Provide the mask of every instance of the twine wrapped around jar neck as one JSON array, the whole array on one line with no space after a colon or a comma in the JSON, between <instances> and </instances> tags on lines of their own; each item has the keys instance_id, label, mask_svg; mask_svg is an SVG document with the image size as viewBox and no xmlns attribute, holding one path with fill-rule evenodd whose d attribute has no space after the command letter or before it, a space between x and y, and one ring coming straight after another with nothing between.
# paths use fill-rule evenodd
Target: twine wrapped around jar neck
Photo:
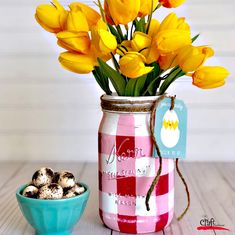
<instances>
[{"instance_id":1,"label":"twine wrapped around jar neck","mask_svg":"<svg viewBox=\"0 0 235 235\"><path fill-rule=\"evenodd\" d=\"M151 113L155 102L159 96L145 97L141 97L141 99L138 97L127 97L129 98L123 97L116 97L112 98L111 96L102 95L104 96L101 96L101 106L104 111L113 112L135 113Z\"/></svg>"}]
</instances>

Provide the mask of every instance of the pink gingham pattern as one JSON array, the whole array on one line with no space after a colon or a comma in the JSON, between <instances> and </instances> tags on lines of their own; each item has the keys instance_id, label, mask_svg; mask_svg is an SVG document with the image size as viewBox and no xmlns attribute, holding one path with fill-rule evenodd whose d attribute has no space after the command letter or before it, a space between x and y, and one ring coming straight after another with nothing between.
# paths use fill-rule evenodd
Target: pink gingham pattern
<instances>
[{"instance_id":1,"label":"pink gingham pattern","mask_svg":"<svg viewBox=\"0 0 235 235\"><path fill-rule=\"evenodd\" d=\"M153 145L149 131L149 113L120 113L104 112L103 118L100 125L99 132L99 206L100 216L104 224L112 229L128 233L145 233L158 231L166 227L172 220L174 208L174 161L171 159L163 159L162 172L158 183L150 199L150 212L145 209L145 197L159 167L159 160L152 157Z\"/></svg>"}]
</instances>

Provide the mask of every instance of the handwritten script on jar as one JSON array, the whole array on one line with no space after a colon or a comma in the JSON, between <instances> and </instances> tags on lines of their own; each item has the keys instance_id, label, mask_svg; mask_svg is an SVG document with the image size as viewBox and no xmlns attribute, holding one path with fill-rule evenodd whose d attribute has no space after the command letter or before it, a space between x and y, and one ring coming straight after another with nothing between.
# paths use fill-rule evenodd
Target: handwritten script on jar
<instances>
[{"instance_id":1,"label":"handwritten script on jar","mask_svg":"<svg viewBox=\"0 0 235 235\"><path fill-rule=\"evenodd\" d=\"M116 157L119 162L127 160L127 159L133 157L131 156L138 157L145 157L145 155L142 148L135 147L134 149L127 149L124 151L122 151L122 149L123 145L130 141L130 138L127 138L123 140L117 150L115 145L114 144L108 159L106 160L107 164L112 164Z\"/></svg>"},{"instance_id":2,"label":"handwritten script on jar","mask_svg":"<svg viewBox=\"0 0 235 235\"><path fill-rule=\"evenodd\" d=\"M142 148L134 147L131 149L132 144L130 143L131 139L127 137L123 139L123 140L117 148L115 143L113 146L106 162L107 165L116 164L117 160L119 163L137 158L146 157L146 156ZM139 167L135 167L135 169L119 169L122 167L119 164L118 171L105 171L101 172L104 173L108 175L108 179L111 180L119 179L127 177L135 177L136 175L141 176L147 176L151 169L151 164L147 161L146 164L141 164L141 166ZM130 148L126 148L126 146L130 146ZM123 148L123 147L125 143L125 148Z\"/></svg>"}]
</instances>

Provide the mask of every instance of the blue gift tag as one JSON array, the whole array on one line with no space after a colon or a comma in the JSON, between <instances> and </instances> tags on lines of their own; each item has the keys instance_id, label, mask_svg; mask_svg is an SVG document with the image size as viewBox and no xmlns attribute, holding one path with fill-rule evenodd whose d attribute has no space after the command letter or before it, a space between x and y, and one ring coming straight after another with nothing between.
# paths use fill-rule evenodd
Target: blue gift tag
<instances>
[{"instance_id":1,"label":"blue gift tag","mask_svg":"<svg viewBox=\"0 0 235 235\"><path fill-rule=\"evenodd\" d=\"M174 109L170 111L171 103L171 98L164 98L159 104L156 111L154 132L161 154L162 158L185 158L186 152L186 146L187 124L187 108L182 100L175 99ZM154 157L157 157L157 152L154 146Z\"/></svg>"}]
</instances>

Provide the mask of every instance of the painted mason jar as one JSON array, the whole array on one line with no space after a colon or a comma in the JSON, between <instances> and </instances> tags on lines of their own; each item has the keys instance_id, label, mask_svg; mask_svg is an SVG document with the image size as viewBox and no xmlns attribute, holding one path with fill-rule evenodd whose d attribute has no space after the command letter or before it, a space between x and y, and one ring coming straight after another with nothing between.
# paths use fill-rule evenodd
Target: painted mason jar
<instances>
[{"instance_id":1,"label":"painted mason jar","mask_svg":"<svg viewBox=\"0 0 235 235\"><path fill-rule=\"evenodd\" d=\"M150 211L146 211L145 202L146 194L158 170L159 164L159 159L152 156L153 152L153 143L151 137L149 128L150 114L152 107L158 96L146 97L125 97L105 95L101 97L101 103L103 114L99 129L99 211L101 219L105 225L111 229L127 233L144 233L155 232L161 230L169 225L173 217L174 207L174 161L171 159L162 159L162 171L158 183L153 192L149 201L150 207Z\"/></svg>"}]
</instances>

